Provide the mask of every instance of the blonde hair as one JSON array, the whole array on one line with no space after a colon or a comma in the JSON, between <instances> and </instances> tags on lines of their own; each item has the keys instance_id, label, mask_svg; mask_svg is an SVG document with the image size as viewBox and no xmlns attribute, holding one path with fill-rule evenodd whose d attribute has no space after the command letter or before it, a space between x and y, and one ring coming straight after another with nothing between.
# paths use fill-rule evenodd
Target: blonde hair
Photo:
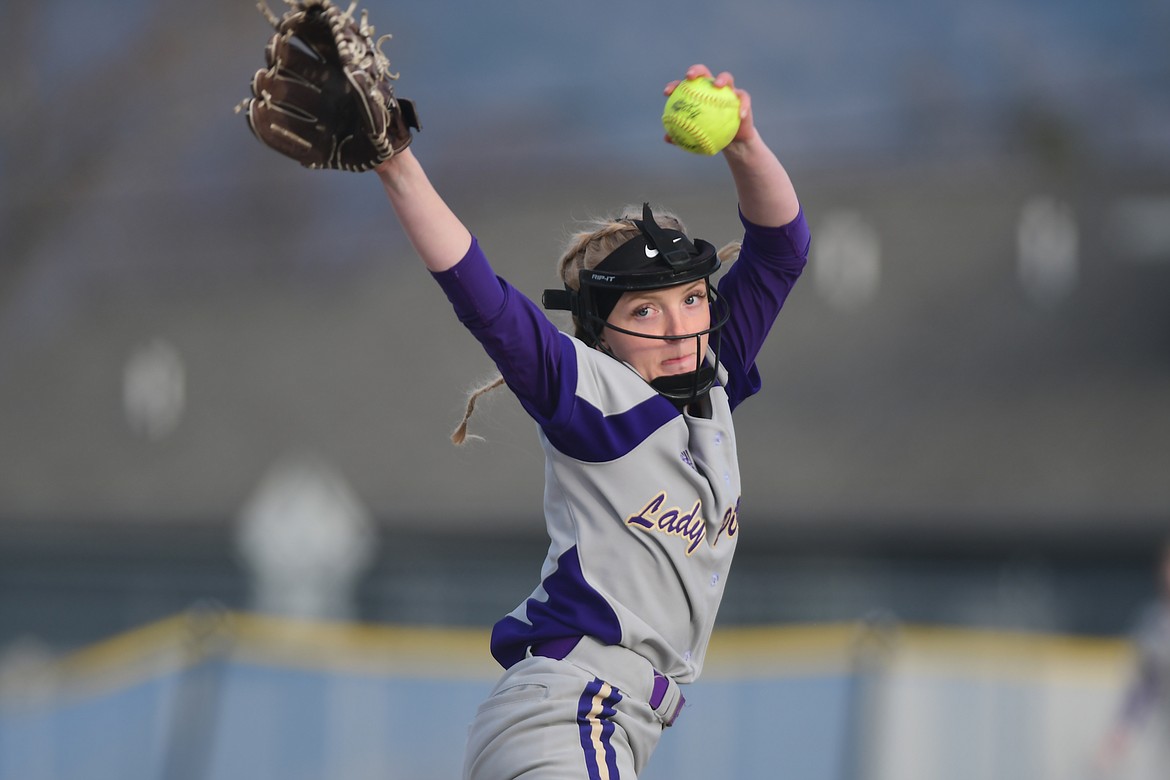
<instances>
[{"instance_id":1,"label":"blonde hair","mask_svg":"<svg viewBox=\"0 0 1170 780\"><path fill-rule=\"evenodd\" d=\"M642 205L628 205L614 216L590 219L584 222L581 229L571 234L558 262L558 275L565 287L572 290L579 290L580 271L594 268L613 251L641 233L633 220L642 218ZM496 376L472 390L469 394L464 415L451 437L453 444L460 445L466 443L468 423L481 396L504 384L503 376ZM654 209L655 221L662 227L686 233L686 228L681 219L669 211ZM731 242L717 252L722 262L730 262L739 256L740 242ZM589 338L581 323L573 317L574 337L588 342Z\"/></svg>"}]
</instances>

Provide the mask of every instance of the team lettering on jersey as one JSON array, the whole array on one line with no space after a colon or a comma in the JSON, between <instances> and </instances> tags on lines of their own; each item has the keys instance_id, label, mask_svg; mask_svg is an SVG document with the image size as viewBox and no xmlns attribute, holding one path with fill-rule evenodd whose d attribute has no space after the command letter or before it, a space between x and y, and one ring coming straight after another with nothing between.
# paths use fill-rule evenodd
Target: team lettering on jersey
<instances>
[{"instance_id":1,"label":"team lettering on jersey","mask_svg":"<svg viewBox=\"0 0 1170 780\"><path fill-rule=\"evenodd\" d=\"M720 528L712 545L715 546L725 533L729 537L735 536L738 530L738 519L739 499L737 499L735 504L729 508L724 514L721 523Z\"/></svg>"},{"instance_id":2,"label":"team lettering on jersey","mask_svg":"<svg viewBox=\"0 0 1170 780\"><path fill-rule=\"evenodd\" d=\"M636 514L627 517L626 521L627 525L649 532L657 532L672 536L676 536L688 542L685 554L689 557L697 549L706 537L706 525L701 513L702 500L696 500L693 506L685 511L679 506L663 508L667 500L667 494L661 491ZM738 528L737 511L738 513L738 501L725 512L715 542L725 533L729 536L734 536Z\"/></svg>"}]
</instances>

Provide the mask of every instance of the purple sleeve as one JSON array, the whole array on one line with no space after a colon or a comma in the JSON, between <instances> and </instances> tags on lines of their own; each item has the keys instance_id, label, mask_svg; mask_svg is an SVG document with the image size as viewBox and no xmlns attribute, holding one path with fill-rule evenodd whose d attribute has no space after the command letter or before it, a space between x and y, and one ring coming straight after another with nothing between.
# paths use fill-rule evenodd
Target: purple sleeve
<instances>
[{"instance_id":1,"label":"purple sleeve","mask_svg":"<svg viewBox=\"0 0 1170 780\"><path fill-rule=\"evenodd\" d=\"M740 214L745 232L740 256L719 281L717 289L730 306L731 316L722 333L723 344L720 360L729 372L728 391L733 408L760 389L761 381L755 360L787 297L806 264L810 245L810 234L802 208L793 221L782 227L764 227L752 224Z\"/></svg>"},{"instance_id":2,"label":"purple sleeve","mask_svg":"<svg viewBox=\"0 0 1170 780\"><path fill-rule=\"evenodd\" d=\"M494 273L475 237L465 255L452 269L432 274L447 296L458 318L481 344L523 406L542 425L553 417L561 399L573 395L575 381L575 354L568 340L532 301Z\"/></svg>"}]
</instances>

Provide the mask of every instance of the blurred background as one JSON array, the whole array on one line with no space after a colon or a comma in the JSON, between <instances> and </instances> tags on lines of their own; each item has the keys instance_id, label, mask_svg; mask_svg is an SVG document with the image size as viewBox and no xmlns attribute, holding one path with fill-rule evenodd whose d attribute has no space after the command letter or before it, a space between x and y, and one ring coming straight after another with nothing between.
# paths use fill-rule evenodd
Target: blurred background
<instances>
[{"instance_id":1,"label":"blurred background","mask_svg":"<svg viewBox=\"0 0 1170 780\"><path fill-rule=\"evenodd\" d=\"M722 160L690 156L661 143L662 86L695 61L731 71L752 96L757 124L792 174L814 233L811 261L759 362L766 389L739 410L744 535L721 615L707 708L689 727L716 740L667 740L651 772L808 777L1073 777L1121 701L1137 614L1158 596L1157 560L1170 520L1170 9L1158 0L821 1L640 4L369 2L365 6L424 124L413 149L503 275L532 297L555 283L554 260L578 221L646 200L682 213L692 234L719 245L738 237L734 192ZM489 626L532 592L546 545L541 515L542 463L533 425L507 393L490 395L471 424L480 440L458 450L447 441L469 390L492 368L413 255L373 175L307 171L259 145L233 107L246 97L271 29L248 1L125 0L114 15L102 3L5 3L0 38L9 54L0 115L0 778L308 776L447 778L456 774L464 727L494 676L485 648ZM1118 772L1136 774L1158 760L1131 758ZM66 744L87 758L63 761Z\"/></svg>"}]
</instances>

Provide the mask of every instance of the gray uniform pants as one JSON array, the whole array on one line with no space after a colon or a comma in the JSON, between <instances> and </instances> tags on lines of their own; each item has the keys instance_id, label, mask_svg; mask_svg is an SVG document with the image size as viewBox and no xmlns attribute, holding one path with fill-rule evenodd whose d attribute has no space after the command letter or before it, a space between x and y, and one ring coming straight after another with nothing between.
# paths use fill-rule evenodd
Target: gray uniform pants
<instances>
[{"instance_id":1,"label":"gray uniform pants","mask_svg":"<svg viewBox=\"0 0 1170 780\"><path fill-rule=\"evenodd\" d=\"M684 701L676 683L655 673L649 662L629 649L601 644L586 637L562 661L531 655L507 670L480 708L470 728L463 777L470 780L636 780L656 746L664 728L673 721Z\"/></svg>"}]
</instances>

